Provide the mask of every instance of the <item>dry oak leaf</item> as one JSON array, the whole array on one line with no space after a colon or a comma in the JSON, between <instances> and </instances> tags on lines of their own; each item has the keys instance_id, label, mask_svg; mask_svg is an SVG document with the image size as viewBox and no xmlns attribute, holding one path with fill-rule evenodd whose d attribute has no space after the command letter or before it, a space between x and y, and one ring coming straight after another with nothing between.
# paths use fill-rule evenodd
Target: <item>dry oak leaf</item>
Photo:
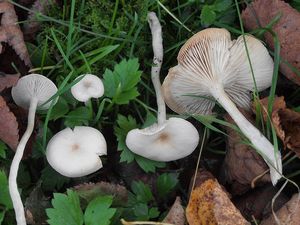
<instances>
[{"instance_id":1,"label":"dry oak leaf","mask_svg":"<svg viewBox=\"0 0 300 225\"><path fill-rule=\"evenodd\" d=\"M186 215L189 225L231 225L233 224L238 225L246 225L250 224L243 217L239 211L233 204L226 193L216 179L206 179L201 185L197 187L192 191L186 211Z\"/></svg>"},{"instance_id":2,"label":"dry oak leaf","mask_svg":"<svg viewBox=\"0 0 300 225\"><path fill-rule=\"evenodd\" d=\"M285 147L287 147L292 150L300 157L300 113L294 111L290 109L280 109L278 110L273 112L272 115L272 121L278 136L282 141Z\"/></svg>"},{"instance_id":3,"label":"dry oak leaf","mask_svg":"<svg viewBox=\"0 0 300 225\"><path fill-rule=\"evenodd\" d=\"M185 213L183 208L181 204L181 200L180 197L177 196L176 199L167 215L162 222L165 223L170 223L176 225L184 225L185 223Z\"/></svg>"},{"instance_id":4,"label":"dry oak leaf","mask_svg":"<svg viewBox=\"0 0 300 225\"><path fill-rule=\"evenodd\" d=\"M256 152L256 150L247 145L243 143L241 137L239 133L229 127L226 127L227 132L228 136L227 145L227 150L223 165L222 172L222 183L224 180L225 183L230 184L230 191L232 195L240 195L251 189L251 182L258 176L264 173L268 168L262 157ZM270 182L270 178L269 174L266 174L256 182L256 185L261 185ZM252 114L243 110L242 111L245 117L251 122L253 122ZM228 114L225 116L225 120L233 125L234 122Z\"/></svg>"},{"instance_id":5,"label":"dry oak leaf","mask_svg":"<svg viewBox=\"0 0 300 225\"><path fill-rule=\"evenodd\" d=\"M281 139L283 143L285 148L288 148L292 150L300 157L300 113L287 108L283 97L276 97L274 101L271 118L273 125L274 125L277 136ZM268 97L260 100L263 110L263 116L266 121L266 116L268 101Z\"/></svg>"},{"instance_id":6,"label":"dry oak leaf","mask_svg":"<svg viewBox=\"0 0 300 225\"><path fill-rule=\"evenodd\" d=\"M0 71L0 92L4 90L6 88L12 87L12 86L16 84L20 76L20 74L2 74Z\"/></svg>"},{"instance_id":7,"label":"dry oak leaf","mask_svg":"<svg viewBox=\"0 0 300 225\"><path fill-rule=\"evenodd\" d=\"M293 8L288 4L283 1L279 0L255 0L243 11L242 16L243 22L246 29L251 30L261 27L267 26L276 16L281 15L279 21L273 25L272 29L278 36L280 44L280 55L282 59L286 61L294 67L300 71L300 14L297 10ZM300 85L300 77L290 69L288 65L282 62L280 65L280 71L289 79L299 85ZM272 36L269 32L265 32L265 36L267 44L274 50L274 41Z\"/></svg>"},{"instance_id":8,"label":"dry oak leaf","mask_svg":"<svg viewBox=\"0 0 300 225\"><path fill-rule=\"evenodd\" d=\"M15 12L14 7L11 3L4 1L0 1L0 12L1 18L0 23L1 21L0 32L0 54L2 53L3 49L1 43L2 42L9 44L20 58L20 59L24 61L25 65L31 67L31 63L29 55L24 41L23 34L18 24L17 16Z\"/></svg>"},{"instance_id":9,"label":"dry oak leaf","mask_svg":"<svg viewBox=\"0 0 300 225\"><path fill-rule=\"evenodd\" d=\"M7 144L10 148L15 149L16 149L18 144L19 136L18 124L16 118L12 112L11 112L4 99L0 96L0 139Z\"/></svg>"},{"instance_id":10,"label":"dry oak leaf","mask_svg":"<svg viewBox=\"0 0 300 225\"><path fill-rule=\"evenodd\" d=\"M300 223L300 198L299 194L294 194L292 198L282 207L275 213L280 223L277 223L273 215L272 215L268 218L262 221L260 225L275 225L279 224L284 225L299 225Z\"/></svg>"}]
</instances>

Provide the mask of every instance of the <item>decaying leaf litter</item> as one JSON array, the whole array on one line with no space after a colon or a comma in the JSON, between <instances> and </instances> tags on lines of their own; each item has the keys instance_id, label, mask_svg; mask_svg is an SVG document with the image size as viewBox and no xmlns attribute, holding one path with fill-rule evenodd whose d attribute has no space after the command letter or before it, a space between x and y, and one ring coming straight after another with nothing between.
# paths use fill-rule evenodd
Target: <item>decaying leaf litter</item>
<instances>
[{"instance_id":1,"label":"decaying leaf litter","mask_svg":"<svg viewBox=\"0 0 300 225\"><path fill-rule=\"evenodd\" d=\"M16 85L19 78L31 73L40 73L50 78L58 87L58 91L50 100L56 99L47 112L39 111L34 122L34 129L19 169L18 182L24 207L24 221L17 224L212 224L298 224L299 198L297 189L299 182L299 91L298 42L299 6L296 0L289 4L279 0L256 0L251 3L218 0L200 2L194 1L171 3L160 1L131 0L129 6L123 2L95 1L82 2L40 1L28 1L15 2L1 1L0 6L0 66L1 75L0 142L0 224L16 224L8 187L9 169L14 153L27 125L27 111L15 104L11 94L11 87ZM236 84L223 87L229 97L239 106L247 106L246 112L239 108L247 120L261 132L282 155L284 177L274 186L278 179L268 172L275 167L281 173L277 154L272 164L260 151L235 116L231 119L217 103L213 115L201 115L209 110L216 100L186 88L179 95L171 89L176 84L169 82L161 88L165 99L160 97L159 76L163 80L171 67L176 66L176 57L182 45L194 34L209 27L226 28L234 40L243 32L241 20L248 32L265 42L274 66L271 72L270 88L258 93L262 84L259 78L254 83L253 94L239 92L239 96L235 98ZM107 156L101 156L100 166L80 178L69 178L59 174L46 161L46 147L55 135L67 127L71 130L90 127L102 133L107 143ZM82 80L83 74L94 74L103 80L104 96L78 102L71 88L77 84L92 93L93 83ZM196 115L193 106L187 110L187 114L177 115L168 109L165 117L164 99L173 110L174 106L166 92L185 100L190 97L194 104L201 98L210 106ZM232 46L242 45L241 55L228 57L246 60L243 74L257 78L257 62L253 60L253 47L250 43L250 36L241 36ZM135 136L129 136L134 144L130 144L127 135L131 130L147 136L151 134L153 145L135 143ZM199 145L183 153L180 146L183 142L197 144L197 136L182 132L187 126L199 134ZM83 133L70 147L71 151L84 152L81 141L85 138ZM221 65L217 59L210 67L216 74L220 72L215 65ZM185 69L188 76L198 76L199 71ZM197 60L208 56L199 55L193 62L193 69L197 67ZM217 54L209 53L210 60L223 53L221 49ZM58 159L59 165L65 165L64 156ZM174 110L181 114L186 103L181 102L181 110ZM160 145L167 143L172 147L163 147L160 154ZM184 64L184 58L178 56L178 62ZM249 56L253 67L247 67ZM222 99L220 104L230 111ZM234 63L234 73L240 69ZM157 30L162 23L162 34ZM221 76L226 76L226 70L222 70ZM284 187L285 179L289 179L288 185ZM262 197L265 201L252 201ZM172 142L173 136L180 142ZM211 72L202 68L206 75ZM209 41L216 43L211 35ZM177 129L180 120L183 126ZM250 111L250 98L253 106ZM215 28L214 34L220 32ZM280 63L280 71L276 73Z\"/></svg>"}]
</instances>

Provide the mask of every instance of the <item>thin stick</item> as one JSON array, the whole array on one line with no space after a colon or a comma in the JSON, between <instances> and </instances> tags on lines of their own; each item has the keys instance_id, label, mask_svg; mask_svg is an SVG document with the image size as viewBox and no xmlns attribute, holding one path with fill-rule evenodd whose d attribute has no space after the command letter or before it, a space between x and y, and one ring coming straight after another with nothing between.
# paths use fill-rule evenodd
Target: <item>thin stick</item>
<instances>
[{"instance_id":1,"label":"thin stick","mask_svg":"<svg viewBox=\"0 0 300 225\"><path fill-rule=\"evenodd\" d=\"M200 149L198 157L196 166L194 175L193 182L192 186L191 191L193 191L195 184L198 170L200 162L200 157L201 159L202 152L204 145L206 134L207 130L206 126L203 133L203 136Z\"/></svg>"},{"instance_id":2,"label":"thin stick","mask_svg":"<svg viewBox=\"0 0 300 225\"><path fill-rule=\"evenodd\" d=\"M28 122L26 130L19 143L10 168L9 179L9 191L12 201L15 212L16 217L17 225L26 225L26 220L25 215L24 208L20 195L18 191L17 180L17 176L20 162L23 156L24 151L27 143L33 131L35 118L35 112L37 107L38 99L36 98L32 98L30 105L28 116Z\"/></svg>"},{"instance_id":3,"label":"thin stick","mask_svg":"<svg viewBox=\"0 0 300 225\"><path fill-rule=\"evenodd\" d=\"M123 219L121 219L121 223L124 225L148 225L146 224L151 225L175 225L173 224L160 222L150 221L127 221Z\"/></svg>"},{"instance_id":4,"label":"thin stick","mask_svg":"<svg viewBox=\"0 0 300 225\"><path fill-rule=\"evenodd\" d=\"M163 59L163 51L162 30L161 25L155 13L153 12L149 12L148 15L148 22L151 30L152 38L152 44L154 56L153 59L153 64L151 70L151 77L156 94L158 110L157 120L159 125L164 123L166 120L166 109L164 100L162 96L161 89L161 85L159 76Z\"/></svg>"}]
</instances>

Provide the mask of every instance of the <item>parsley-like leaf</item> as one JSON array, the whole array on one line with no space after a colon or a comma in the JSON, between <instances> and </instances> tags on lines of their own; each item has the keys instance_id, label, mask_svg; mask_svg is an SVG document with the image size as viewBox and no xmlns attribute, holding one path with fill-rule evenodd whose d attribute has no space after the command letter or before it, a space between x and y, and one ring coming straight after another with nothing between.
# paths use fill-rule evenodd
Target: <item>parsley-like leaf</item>
<instances>
[{"instance_id":1,"label":"parsley-like leaf","mask_svg":"<svg viewBox=\"0 0 300 225\"><path fill-rule=\"evenodd\" d=\"M110 208L111 204L112 204L113 198L112 196L99 196L90 202L87 207L84 215L85 225L109 225L111 221L111 219L114 215L116 211L116 209L112 208Z\"/></svg>"},{"instance_id":2,"label":"parsley-like leaf","mask_svg":"<svg viewBox=\"0 0 300 225\"><path fill-rule=\"evenodd\" d=\"M80 207L79 197L78 197L77 193L71 190L67 190L67 195L59 193L55 193L53 198L51 202L53 206L53 208L46 209L46 213L49 219L46 221L51 225L82 225L83 223L83 215L82 211Z\"/></svg>"},{"instance_id":3,"label":"parsley-like leaf","mask_svg":"<svg viewBox=\"0 0 300 225\"><path fill-rule=\"evenodd\" d=\"M157 190L159 197L163 197L165 196L172 191L174 187L178 184L178 174L172 173L162 173L157 179Z\"/></svg>"},{"instance_id":4,"label":"parsley-like leaf","mask_svg":"<svg viewBox=\"0 0 300 225\"><path fill-rule=\"evenodd\" d=\"M142 73L139 69L139 65L138 60L139 59L136 58L127 60L125 59L115 66L113 71L106 69L103 76L104 80L103 81L105 89L105 95L110 98L112 98L113 102L120 105L123 104L128 104L130 100L135 99L139 94L136 86L140 80L140 78Z\"/></svg>"},{"instance_id":5,"label":"parsley-like leaf","mask_svg":"<svg viewBox=\"0 0 300 225\"><path fill-rule=\"evenodd\" d=\"M9 193L8 187L8 183L6 175L4 171L0 170L0 205L4 205L7 209L11 209L13 208L11 200Z\"/></svg>"}]
</instances>

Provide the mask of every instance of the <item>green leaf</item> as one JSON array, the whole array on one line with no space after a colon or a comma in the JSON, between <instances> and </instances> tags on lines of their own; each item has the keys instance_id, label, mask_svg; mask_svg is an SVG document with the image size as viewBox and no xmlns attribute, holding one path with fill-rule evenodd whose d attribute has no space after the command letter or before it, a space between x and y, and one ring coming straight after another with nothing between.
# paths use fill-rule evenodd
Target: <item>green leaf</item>
<instances>
[{"instance_id":1,"label":"green leaf","mask_svg":"<svg viewBox=\"0 0 300 225\"><path fill-rule=\"evenodd\" d=\"M148 215L149 215L149 219L155 218L159 216L160 213L157 207L153 207L151 208L150 209Z\"/></svg>"},{"instance_id":2,"label":"green leaf","mask_svg":"<svg viewBox=\"0 0 300 225\"><path fill-rule=\"evenodd\" d=\"M112 208L110 208L111 204L112 204L113 198L112 196L100 196L91 201L88 205L85 212L84 217L85 225L109 225L111 220L114 215L116 211L116 209Z\"/></svg>"},{"instance_id":3,"label":"green leaf","mask_svg":"<svg viewBox=\"0 0 300 225\"><path fill-rule=\"evenodd\" d=\"M66 114L68 113L69 109L68 103L67 102L64 98L60 97L57 102L52 109L52 111L49 119L54 121L62 117Z\"/></svg>"},{"instance_id":4,"label":"green leaf","mask_svg":"<svg viewBox=\"0 0 300 225\"><path fill-rule=\"evenodd\" d=\"M54 197L51 202L53 207L53 208L46 209L46 213L49 219L46 221L51 225L82 225L83 223L83 215L82 211L80 207L79 197L78 197L77 193L71 190L67 190L67 195L59 193L54 193Z\"/></svg>"},{"instance_id":5,"label":"green leaf","mask_svg":"<svg viewBox=\"0 0 300 225\"><path fill-rule=\"evenodd\" d=\"M138 202L143 203L147 203L152 200L154 200L154 198L152 194L151 190L149 186L144 184L143 182L139 181L133 181L131 185L131 189L136 196L137 203Z\"/></svg>"},{"instance_id":6,"label":"green leaf","mask_svg":"<svg viewBox=\"0 0 300 225\"><path fill-rule=\"evenodd\" d=\"M4 205L7 209L12 209L13 207L10 196L8 188L8 184L7 177L4 171L0 170L0 205Z\"/></svg>"},{"instance_id":7,"label":"green leaf","mask_svg":"<svg viewBox=\"0 0 300 225\"><path fill-rule=\"evenodd\" d=\"M139 71L139 66L138 59L129 59L128 61L125 59L115 66L113 71L106 69L103 77L103 81L105 89L105 95L110 98L112 98L113 102L120 105L124 104L128 104L130 100L135 99L139 94L136 86L140 80L140 78L142 73L143 72Z\"/></svg>"},{"instance_id":8,"label":"green leaf","mask_svg":"<svg viewBox=\"0 0 300 225\"><path fill-rule=\"evenodd\" d=\"M4 159L6 158L6 153L7 147L4 142L0 141L0 157Z\"/></svg>"},{"instance_id":9,"label":"green leaf","mask_svg":"<svg viewBox=\"0 0 300 225\"><path fill-rule=\"evenodd\" d=\"M151 172L155 172L156 168L162 168L166 166L166 163L164 162L160 162L151 160L138 155L134 155L135 159L138 164L146 173Z\"/></svg>"},{"instance_id":10,"label":"green leaf","mask_svg":"<svg viewBox=\"0 0 300 225\"><path fill-rule=\"evenodd\" d=\"M201 20L201 24L204 26L208 26L212 24L216 19L216 14L214 10L214 7L209 5L204 5L201 12L200 18Z\"/></svg>"},{"instance_id":11,"label":"green leaf","mask_svg":"<svg viewBox=\"0 0 300 225\"><path fill-rule=\"evenodd\" d=\"M159 197L164 197L173 190L173 189L178 183L178 174L170 173L162 173L157 179L157 184L156 182L157 190Z\"/></svg>"},{"instance_id":12,"label":"green leaf","mask_svg":"<svg viewBox=\"0 0 300 225\"><path fill-rule=\"evenodd\" d=\"M148 220L150 219L148 213L149 215L148 208L147 204L143 203L139 203L134 206L134 215L137 217L136 220Z\"/></svg>"},{"instance_id":13,"label":"green leaf","mask_svg":"<svg viewBox=\"0 0 300 225\"><path fill-rule=\"evenodd\" d=\"M42 186L44 190L50 191L54 189L58 189L62 188L64 184L68 183L70 180L70 178L63 176L57 172L49 166L46 166L42 171L41 178L42 182Z\"/></svg>"},{"instance_id":14,"label":"green leaf","mask_svg":"<svg viewBox=\"0 0 300 225\"><path fill-rule=\"evenodd\" d=\"M134 206L134 215L136 216L136 220L147 220L155 218L159 216L160 212L159 212L157 207L153 207L149 209L150 208L146 205L148 204L141 203L139 203Z\"/></svg>"},{"instance_id":15,"label":"green leaf","mask_svg":"<svg viewBox=\"0 0 300 225\"><path fill-rule=\"evenodd\" d=\"M3 211L0 211L0 225L1 225L4 219L5 213L4 209Z\"/></svg>"},{"instance_id":16,"label":"green leaf","mask_svg":"<svg viewBox=\"0 0 300 225\"><path fill-rule=\"evenodd\" d=\"M66 127L72 127L84 125L88 125L89 121L93 118L92 117L90 110L89 111L88 107L82 107L84 106L80 107L79 107L74 110L70 112L69 112L64 123Z\"/></svg>"},{"instance_id":17,"label":"green leaf","mask_svg":"<svg viewBox=\"0 0 300 225\"><path fill-rule=\"evenodd\" d=\"M232 4L233 3L232 0L216 0L214 4L213 4L215 11L222 12L222 11L226 11Z\"/></svg>"},{"instance_id":18,"label":"green leaf","mask_svg":"<svg viewBox=\"0 0 300 225\"><path fill-rule=\"evenodd\" d=\"M126 136L129 131L136 128L138 126L135 119L131 116L128 116L127 118L124 116L119 114L117 120L117 125L114 129L116 137L117 135L118 145L118 150L121 151L122 151L121 156L120 162L125 162L129 163L133 161L134 159L134 153L131 152L126 145L125 140L126 140Z\"/></svg>"}]
</instances>

